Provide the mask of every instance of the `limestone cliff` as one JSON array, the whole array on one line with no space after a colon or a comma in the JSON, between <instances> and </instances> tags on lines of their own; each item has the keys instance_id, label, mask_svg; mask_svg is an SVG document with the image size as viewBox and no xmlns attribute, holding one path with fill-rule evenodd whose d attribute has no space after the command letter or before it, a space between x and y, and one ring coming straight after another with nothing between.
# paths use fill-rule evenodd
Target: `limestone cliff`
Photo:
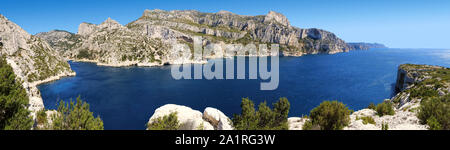
<instances>
[{"instance_id":1,"label":"limestone cliff","mask_svg":"<svg viewBox=\"0 0 450 150\"><path fill-rule=\"evenodd\" d=\"M81 23L77 34L57 30L46 33L41 33L37 35L48 42L65 57L70 59L96 62L101 65L117 66L136 65L150 66L166 64L199 63L204 62L204 59L198 60L192 60L193 44L195 37L203 37L199 40L204 49L207 45L213 43L216 51L209 56L204 56L205 58L218 57L226 57L239 55L235 53L225 53L225 49L233 51L240 51L244 46L228 46L224 44L239 44L246 45L250 43L257 44L280 44L280 54L287 56L300 56L304 54L312 54L323 53L330 54L349 51L350 47L342 40L332 33L318 29L302 29L291 26L287 18L282 14L271 11L266 15L254 16L239 15L226 11L221 11L217 13L204 13L193 10L178 11L146 10L140 18L124 26L109 18L99 25L87 23ZM181 58L175 53L180 52L191 52L190 54ZM176 43L185 45L174 45Z\"/></svg>"},{"instance_id":2,"label":"limestone cliff","mask_svg":"<svg viewBox=\"0 0 450 150\"><path fill-rule=\"evenodd\" d=\"M2 15L0 13L0 41L1 49L0 54L5 57L7 61L12 67L17 77L23 81L23 85L27 92L30 98L30 104L29 109L33 111L43 108L43 104L42 99L36 85L48 81L57 79L64 76L74 75L74 73L67 62L46 42L38 37L29 34L16 24L12 22Z\"/></svg>"},{"instance_id":3,"label":"limestone cliff","mask_svg":"<svg viewBox=\"0 0 450 150\"><path fill-rule=\"evenodd\" d=\"M219 43L239 43L243 44L254 43L273 43L280 44L282 55L289 55L299 56L306 54L326 53L329 54L348 51L349 49L348 45L331 32L318 29L302 29L291 26L285 15L271 11L267 15L253 16L247 16L234 14L226 11L221 11L217 13L204 13L193 10L178 11L146 10L142 17L128 24L127 27L135 31L146 35L150 37L155 37L163 39L169 39L180 38L190 42L193 36L203 36L209 40L206 42Z\"/></svg>"},{"instance_id":4,"label":"limestone cliff","mask_svg":"<svg viewBox=\"0 0 450 150\"><path fill-rule=\"evenodd\" d=\"M405 64L400 66L399 65L396 84L395 88L398 93L396 96L391 99L393 102L397 103L399 107L411 102L419 102L423 98L422 95L416 95L416 91L425 91L438 94L435 96L444 96L450 94L450 68L447 68L438 66L424 65Z\"/></svg>"},{"instance_id":5,"label":"limestone cliff","mask_svg":"<svg viewBox=\"0 0 450 150\"><path fill-rule=\"evenodd\" d=\"M46 42L50 44L51 48L52 47L62 55L63 55L68 52L67 51L72 49L72 48L76 47L79 42L81 42L81 36L77 34L72 33L62 30L54 30L47 32L43 32L36 34L36 36L42 39L46 40Z\"/></svg>"}]
</instances>

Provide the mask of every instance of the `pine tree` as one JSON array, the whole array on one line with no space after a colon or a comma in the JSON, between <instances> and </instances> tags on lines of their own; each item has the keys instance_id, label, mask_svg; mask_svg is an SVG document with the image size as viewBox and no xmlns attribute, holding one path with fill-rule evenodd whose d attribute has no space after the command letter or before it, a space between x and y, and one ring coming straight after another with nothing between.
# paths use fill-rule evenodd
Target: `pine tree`
<instances>
[{"instance_id":1,"label":"pine tree","mask_svg":"<svg viewBox=\"0 0 450 150\"><path fill-rule=\"evenodd\" d=\"M51 129L56 130L104 130L103 122L99 116L95 118L93 114L89 109L89 104L82 101L80 97L78 97L75 104L71 99L69 103L65 103L65 102L61 100L56 113L51 116L52 120Z\"/></svg>"},{"instance_id":2,"label":"pine tree","mask_svg":"<svg viewBox=\"0 0 450 150\"><path fill-rule=\"evenodd\" d=\"M22 86L22 82L18 79L14 73L12 68L6 62L5 58L0 58L0 130L28 130L32 128L33 122L32 118L30 116L30 112L26 109L29 101L27 94L25 90Z\"/></svg>"},{"instance_id":3,"label":"pine tree","mask_svg":"<svg viewBox=\"0 0 450 150\"><path fill-rule=\"evenodd\" d=\"M178 120L177 113L175 112L173 113L169 113L171 114L162 117L156 118L152 120L152 123L147 124L147 130L178 130L180 126L180 124ZM203 122L198 128L199 130L203 130Z\"/></svg>"},{"instance_id":4,"label":"pine tree","mask_svg":"<svg viewBox=\"0 0 450 150\"><path fill-rule=\"evenodd\" d=\"M267 106L267 102L259 103L257 112L255 109L253 101L252 101L247 98L243 98L241 105L242 110L240 115L234 115L232 121L235 129L240 130L288 130L288 123L287 119L290 107L289 101L285 98L282 98L277 102L273 104L273 109Z\"/></svg>"}]
</instances>

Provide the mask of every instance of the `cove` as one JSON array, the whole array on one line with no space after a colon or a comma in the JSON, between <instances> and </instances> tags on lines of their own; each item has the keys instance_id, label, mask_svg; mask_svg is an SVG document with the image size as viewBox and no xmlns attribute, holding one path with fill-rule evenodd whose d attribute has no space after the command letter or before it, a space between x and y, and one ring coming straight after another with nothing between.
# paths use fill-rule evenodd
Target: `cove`
<instances>
[{"instance_id":1,"label":"cove","mask_svg":"<svg viewBox=\"0 0 450 150\"><path fill-rule=\"evenodd\" d=\"M261 80L236 79L232 80L176 80L171 77L171 66L153 67L110 67L98 66L92 63L69 62L73 70L78 74L74 77L70 77L44 84L38 87L44 100L44 104L47 109L55 109L59 100L69 101L72 97L74 101L78 95L90 104L90 108L95 116L99 115L104 122L105 129L145 129L146 124L156 108L169 103L183 105L202 111L207 107L213 107L222 111L229 117L236 113L240 113L241 98L248 97L254 101L257 105L261 102L266 101L270 104L276 101L281 97L286 97L290 101L291 107L289 116L297 116L308 115L309 111L325 100L337 100L346 104L350 109L357 110L367 107L371 102L378 103L394 95L394 86L396 79L398 65L407 63L437 65L450 67L450 50L418 49L373 49L366 51L353 51L346 53L340 53L332 55L308 55L300 57L279 57L279 85L276 90L268 91L260 91Z\"/></svg>"}]
</instances>

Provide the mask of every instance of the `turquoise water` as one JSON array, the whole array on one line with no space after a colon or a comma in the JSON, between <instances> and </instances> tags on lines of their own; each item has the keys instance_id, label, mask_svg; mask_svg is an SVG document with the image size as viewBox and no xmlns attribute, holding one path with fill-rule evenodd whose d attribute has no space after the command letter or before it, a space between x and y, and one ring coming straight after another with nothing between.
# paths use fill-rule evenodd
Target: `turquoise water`
<instances>
[{"instance_id":1,"label":"turquoise water","mask_svg":"<svg viewBox=\"0 0 450 150\"><path fill-rule=\"evenodd\" d=\"M62 99L66 101L74 99L79 95L90 104L92 111L103 119L105 129L143 129L156 108L168 103L183 105L202 111L207 107L216 107L230 117L236 113L240 113L240 106L241 98L248 97L257 103L266 101L270 104L276 101L281 97L287 97L291 104L290 116L296 116L307 115L311 109L315 107L324 100L339 100L346 104L351 109L357 110L364 108L372 102L377 103L389 98L393 95L398 65L406 63L438 65L450 67L450 50L414 49L374 49L366 51L354 51L347 53L341 53L333 55L310 55L299 57L280 57L280 80L279 87L272 91L260 91L260 80L174 80L171 75L171 66L155 67L124 67L120 68L97 66L91 63L70 62L72 69L77 72L77 76L66 78L39 86L46 109L56 109L57 102Z\"/></svg>"}]
</instances>

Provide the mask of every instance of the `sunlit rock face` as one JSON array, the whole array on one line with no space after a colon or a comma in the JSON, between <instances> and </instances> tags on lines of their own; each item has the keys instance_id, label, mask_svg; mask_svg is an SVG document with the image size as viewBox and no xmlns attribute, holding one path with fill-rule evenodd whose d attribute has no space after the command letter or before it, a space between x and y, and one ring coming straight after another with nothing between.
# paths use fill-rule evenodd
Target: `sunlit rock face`
<instances>
[{"instance_id":1,"label":"sunlit rock face","mask_svg":"<svg viewBox=\"0 0 450 150\"><path fill-rule=\"evenodd\" d=\"M100 65L117 66L126 66L130 65L149 66L168 64L199 63L204 63L206 58L230 57L239 54L234 52L244 50L240 47L250 44L280 44L278 55L293 56L322 53L331 54L348 51L350 49L347 44L332 33L318 29L302 29L291 26L287 18L283 15L271 10L267 15L253 16L238 15L227 11L221 11L217 13L204 13L193 10L177 11L157 10L145 10L142 16L136 20L123 26L118 22L110 18L100 24L80 23L77 34L57 30L46 33L41 33L37 35L46 40L55 49L65 57L73 60L95 62ZM201 37L200 42L201 49L211 45L215 48L216 52L200 59L192 57L195 37ZM177 55L181 52L188 52L192 55ZM229 46L229 44L241 44L241 46ZM233 53L229 53L225 50L233 51ZM185 45L180 47L177 43ZM253 55L244 53L240 55Z\"/></svg>"},{"instance_id":2,"label":"sunlit rock face","mask_svg":"<svg viewBox=\"0 0 450 150\"><path fill-rule=\"evenodd\" d=\"M217 43L223 42L226 43L239 43L243 44L254 43L256 44L261 43L275 43L281 45L282 54L299 56L303 54L307 54L326 53L331 54L339 52L345 52L350 49L347 44L332 33L318 29L302 29L291 26L287 18L283 15L274 11L270 11L267 15L251 16L238 15L227 11L221 11L217 13L204 13L193 10L182 11L146 10L141 18L128 24L127 27L152 37L157 37L162 39L179 38L190 40L193 36L198 35L206 37L208 42ZM155 32L155 28L164 28L164 35L159 32Z\"/></svg>"}]
</instances>

